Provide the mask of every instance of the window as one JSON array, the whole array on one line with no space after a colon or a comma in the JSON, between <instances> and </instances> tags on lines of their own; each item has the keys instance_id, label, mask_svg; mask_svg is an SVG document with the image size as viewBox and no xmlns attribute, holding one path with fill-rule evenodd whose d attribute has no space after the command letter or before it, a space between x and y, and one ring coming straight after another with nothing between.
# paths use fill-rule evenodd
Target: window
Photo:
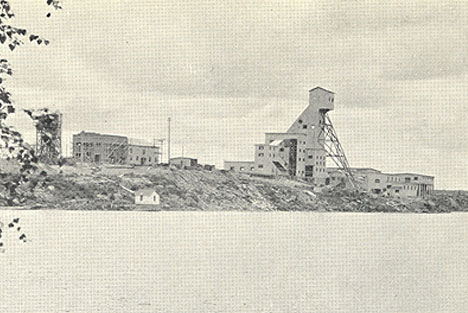
<instances>
[{"instance_id":1,"label":"window","mask_svg":"<svg viewBox=\"0 0 468 313\"><path fill-rule=\"evenodd\" d=\"M245 168L242 166L240 167L240 171L244 171Z\"/></svg>"},{"instance_id":2,"label":"window","mask_svg":"<svg viewBox=\"0 0 468 313\"><path fill-rule=\"evenodd\" d=\"M300 124L304 123L303 122L302 119L299 119L298 122Z\"/></svg>"},{"instance_id":3,"label":"window","mask_svg":"<svg viewBox=\"0 0 468 313\"><path fill-rule=\"evenodd\" d=\"M284 151L284 148L280 148L279 151L282 152Z\"/></svg>"},{"instance_id":4,"label":"window","mask_svg":"<svg viewBox=\"0 0 468 313\"><path fill-rule=\"evenodd\" d=\"M252 171L256 170L254 169L256 168L252 166L250 169Z\"/></svg>"},{"instance_id":5,"label":"window","mask_svg":"<svg viewBox=\"0 0 468 313\"><path fill-rule=\"evenodd\" d=\"M414 177L414 180L417 181L418 179L418 177Z\"/></svg>"},{"instance_id":6,"label":"window","mask_svg":"<svg viewBox=\"0 0 468 313\"><path fill-rule=\"evenodd\" d=\"M380 183L380 179L375 179L375 183Z\"/></svg>"},{"instance_id":7,"label":"window","mask_svg":"<svg viewBox=\"0 0 468 313\"><path fill-rule=\"evenodd\" d=\"M140 201L143 201L143 195L140 195Z\"/></svg>"},{"instance_id":8,"label":"window","mask_svg":"<svg viewBox=\"0 0 468 313\"><path fill-rule=\"evenodd\" d=\"M148 161L151 162L151 157L150 158L149 156Z\"/></svg>"},{"instance_id":9,"label":"window","mask_svg":"<svg viewBox=\"0 0 468 313\"><path fill-rule=\"evenodd\" d=\"M303 126L303 129L307 129L307 125L305 123Z\"/></svg>"},{"instance_id":10,"label":"window","mask_svg":"<svg viewBox=\"0 0 468 313\"><path fill-rule=\"evenodd\" d=\"M395 193L399 193L399 190L397 189L396 188Z\"/></svg>"},{"instance_id":11,"label":"window","mask_svg":"<svg viewBox=\"0 0 468 313\"><path fill-rule=\"evenodd\" d=\"M309 155L308 158L311 159L314 157L311 155Z\"/></svg>"},{"instance_id":12,"label":"window","mask_svg":"<svg viewBox=\"0 0 468 313\"><path fill-rule=\"evenodd\" d=\"M145 151L146 153L145 149L143 149L142 154L145 155Z\"/></svg>"},{"instance_id":13,"label":"window","mask_svg":"<svg viewBox=\"0 0 468 313\"><path fill-rule=\"evenodd\" d=\"M236 167L232 166L231 165L230 170L235 170L235 168Z\"/></svg>"},{"instance_id":14,"label":"window","mask_svg":"<svg viewBox=\"0 0 468 313\"><path fill-rule=\"evenodd\" d=\"M156 196L153 196L153 201L156 202Z\"/></svg>"},{"instance_id":15,"label":"window","mask_svg":"<svg viewBox=\"0 0 468 313\"><path fill-rule=\"evenodd\" d=\"M260 164L259 163L258 168L263 168L263 166L264 165Z\"/></svg>"},{"instance_id":16,"label":"window","mask_svg":"<svg viewBox=\"0 0 468 313\"><path fill-rule=\"evenodd\" d=\"M138 161L139 160L139 156L136 156L136 160Z\"/></svg>"},{"instance_id":17,"label":"window","mask_svg":"<svg viewBox=\"0 0 468 313\"><path fill-rule=\"evenodd\" d=\"M259 150L264 150L264 146L259 146Z\"/></svg>"},{"instance_id":18,"label":"window","mask_svg":"<svg viewBox=\"0 0 468 313\"><path fill-rule=\"evenodd\" d=\"M264 153L259 153L258 155L259 157L263 157L264 155Z\"/></svg>"}]
</instances>

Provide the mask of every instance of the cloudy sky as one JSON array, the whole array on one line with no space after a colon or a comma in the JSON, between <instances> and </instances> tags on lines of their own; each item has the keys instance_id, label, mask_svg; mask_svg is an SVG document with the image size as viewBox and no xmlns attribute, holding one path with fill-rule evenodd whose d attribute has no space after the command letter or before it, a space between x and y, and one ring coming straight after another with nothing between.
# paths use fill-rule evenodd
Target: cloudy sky
<instances>
[{"instance_id":1,"label":"cloudy sky","mask_svg":"<svg viewBox=\"0 0 468 313\"><path fill-rule=\"evenodd\" d=\"M185 155L222 167L224 160L253 160L253 144L262 142L266 131L285 131L306 106L310 87L320 86L336 92L335 109L331 116L352 167L372 167L391 172L419 172L436 176L437 188L468 189L468 23L468 6L464 2L446 1L413 2L393 1L386 5L379 1L155 1L96 1L92 4L63 0L64 11L53 12L51 19L44 18L48 10L43 0L12 0L17 23L51 40L50 46L26 45L11 53L2 48L2 56L7 56L15 70L14 77L7 82L18 107L49 107L64 112L64 150L71 151L71 134L84 130L125 135L136 138L167 138L167 117L172 117L172 156L180 155L184 146ZM32 141L34 132L30 122L18 114L9 120Z\"/></svg>"}]
</instances>

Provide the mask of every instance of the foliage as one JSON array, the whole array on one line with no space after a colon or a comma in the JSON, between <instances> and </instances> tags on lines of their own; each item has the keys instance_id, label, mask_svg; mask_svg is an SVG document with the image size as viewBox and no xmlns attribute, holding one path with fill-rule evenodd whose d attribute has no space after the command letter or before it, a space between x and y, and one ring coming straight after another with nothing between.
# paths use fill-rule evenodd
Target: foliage
<instances>
[{"instance_id":1,"label":"foliage","mask_svg":"<svg viewBox=\"0 0 468 313\"><path fill-rule=\"evenodd\" d=\"M4 80L13 75L13 70L7 59L2 58L0 61L0 157L17 160L21 164L20 174L16 180L12 181L2 182L3 187L9 191L9 195L15 195L19 185L28 181L28 176L32 174L37 168L37 158L32 147L23 140L21 133L5 123L7 117L15 112L15 108L11 93L4 87ZM34 34L23 28L14 26L13 22L15 15L8 0L0 0L0 44L12 51L23 44L28 40L39 45L43 44L48 45L49 41L38 35ZM48 7L56 10L61 9L60 0L45 0ZM50 12L45 16L50 17Z\"/></svg>"}]
</instances>

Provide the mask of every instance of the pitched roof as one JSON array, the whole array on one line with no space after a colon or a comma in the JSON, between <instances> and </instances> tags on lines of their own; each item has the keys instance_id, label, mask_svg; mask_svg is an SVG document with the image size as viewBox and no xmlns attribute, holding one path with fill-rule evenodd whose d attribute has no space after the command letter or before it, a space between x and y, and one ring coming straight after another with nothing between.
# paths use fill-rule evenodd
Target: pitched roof
<instances>
[{"instance_id":1,"label":"pitched roof","mask_svg":"<svg viewBox=\"0 0 468 313\"><path fill-rule=\"evenodd\" d=\"M320 89L329 93L334 94L336 93L333 92L318 86L317 87L310 89L309 92L314 91L312 90Z\"/></svg>"},{"instance_id":2,"label":"pitched roof","mask_svg":"<svg viewBox=\"0 0 468 313\"><path fill-rule=\"evenodd\" d=\"M155 190L154 189L144 188L142 189L138 189L135 193L135 194L140 195L142 195L146 197L150 197L155 193L157 194Z\"/></svg>"}]
</instances>

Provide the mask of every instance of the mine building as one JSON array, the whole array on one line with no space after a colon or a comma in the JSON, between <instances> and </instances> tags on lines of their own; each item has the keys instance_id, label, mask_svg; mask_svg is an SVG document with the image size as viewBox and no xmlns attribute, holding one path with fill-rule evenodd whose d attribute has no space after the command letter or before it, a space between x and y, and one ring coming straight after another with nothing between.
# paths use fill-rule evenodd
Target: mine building
<instances>
[{"instance_id":1,"label":"mine building","mask_svg":"<svg viewBox=\"0 0 468 313\"><path fill-rule=\"evenodd\" d=\"M151 144L143 140L133 139L129 139L128 151L127 158L127 164L134 165L154 165L159 163L160 147Z\"/></svg>"},{"instance_id":2,"label":"mine building","mask_svg":"<svg viewBox=\"0 0 468 313\"><path fill-rule=\"evenodd\" d=\"M317 87L309 90L309 104L303 112L299 115L286 132L282 133L265 133L265 143L255 145L255 155L253 161L224 161L224 169L258 175L271 176L286 176L303 178L313 182L318 185L324 185L327 178L326 163L326 152L323 145L324 135L320 126L324 122L324 113L334 109L334 93L321 87Z\"/></svg>"},{"instance_id":3,"label":"mine building","mask_svg":"<svg viewBox=\"0 0 468 313\"><path fill-rule=\"evenodd\" d=\"M170 165L174 165L180 168L196 167L198 164L198 160L193 158L185 157L176 157L170 159Z\"/></svg>"},{"instance_id":4,"label":"mine building","mask_svg":"<svg viewBox=\"0 0 468 313\"><path fill-rule=\"evenodd\" d=\"M370 191L379 194L387 194L393 196L402 198L415 197L422 197L426 195L431 194L434 189L434 177L426 175L411 173L384 173L378 170L370 168L351 168L356 177L360 182L364 190ZM328 168L327 171L330 181L329 186L335 186L345 182L343 173L336 168Z\"/></svg>"},{"instance_id":5,"label":"mine building","mask_svg":"<svg viewBox=\"0 0 468 313\"><path fill-rule=\"evenodd\" d=\"M82 162L93 163L119 164L142 165L154 165L159 163L160 147L147 143L141 140L130 139L124 136L121 136L82 131L78 134L73 134L73 158L78 161Z\"/></svg>"},{"instance_id":6,"label":"mine building","mask_svg":"<svg viewBox=\"0 0 468 313\"><path fill-rule=\"evenodd\" d=\"M283 176L294 177L306 180L319 187L330 185L335 186L339 184L349 185L376 192L385 192L393 195L410 196L423 196L431 192L434 188L434 177L425 175L408 173L394 174L383 173L374 169L358 169L350 167L327 112L334 110L335 94L319 86L309 90L309 104L284 133L265 133L265 143L255 144L255 154L252 161L224 161L224 169L251 175L268 176ZM340 168L327 168L327 158L332 159Z\"/></svg>"},{"instance_id":7,"label":"mine building","mask_svg":"<svg viewBox=\"0 0 468 313\"><path fill-rule=\"evenodd\" d=\"M73 134L73 158L78 161L92 163L125 164L127 159L128 138L123 136L112 135L81 131L79 134Z\"/></svg>"}]
</instances>

